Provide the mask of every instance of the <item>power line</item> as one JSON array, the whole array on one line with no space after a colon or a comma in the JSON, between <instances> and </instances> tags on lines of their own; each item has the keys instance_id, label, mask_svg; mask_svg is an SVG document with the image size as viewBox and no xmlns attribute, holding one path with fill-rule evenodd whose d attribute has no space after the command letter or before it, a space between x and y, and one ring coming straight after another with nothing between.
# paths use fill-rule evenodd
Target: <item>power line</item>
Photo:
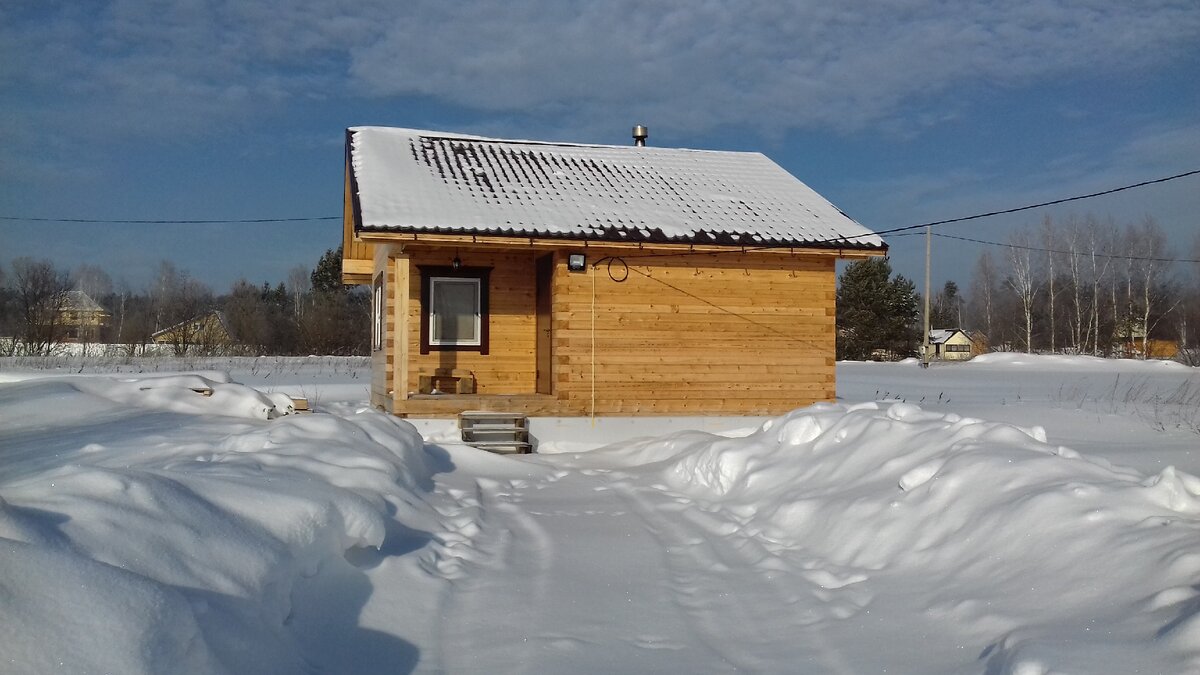
<instances>
[{"instance_id":1,"label":"power line","mask_svg":"<svg viewBox=\"0 0 1200 675\"><path fill-rule=\"evenodd\" d=\"M1163 183L1194 175L1200 174L1200 168L1168 176L1144 181L1096 192L1056 199L1018 207L882 230L853 235L842 236L805 243L810 244L833 244L852 239L889 234L1013 213L1103 196L1155 184ZM105 224L249 224L338 220L343 216L322 216L287 218L180 220L166 219L97 219L0 216L0 220L17 221ZM773 248L770 246L760 246L756 249Z\"/></svg>"},{"instance_id":2,"label":"power line","mask_svg":"<svg viewBox=\"0 0 1200 675\"><path fill-rule=\"evenodd\" d=\"M994 211L956 218L935 221L874 232L870 234L881 235L907 231L916 229L972 220L999 215L1003 215L1097 197L1155 184L1162 183L1194 175L1200 174L1200 169L1197 169L1165 177L1140 182L1097 192L1052 200L1024 206ZM865 234L844 238L848 239L871 235Z\"/></svg>"},{"instance_id":3,"label":"power line","mask_svg":"<svg viewBox=\"0 0 1200 675\"><path fill-rule=\"evenodd\" d=\"M150 219L146 220L126 219L102 219L58 218L0 216L0 220L67 223L104 224L255 224L339 220L342 216L303 217L289 218L231 219L176 220L166 219Z\"/></svg>"},{"instance_id":4,"label":"power line","mask_svg":"<svg viewBox=\"0 0 1200 675\"><path fill-rule=\"evenodd\" d=\"M929 222L889 229L808 242L807 245L835 244L852 239L889 234L897 236L912 236L913 230L1013 213L1097 197L1200 174L1198 169L1096 192L1057 199L1024 206ZM723 253L738 253L796 247L795 245L760 245L726 251L704 252L706 253L685 252L662 254L646 254L620 257L628 259L671 257L694 255L719 255ZM1130 256L1110 256L1106 255L1102 257L1171 262L1199 262L1194 260L1182 259L1169 259L1141 258ZM953 238L1000 246L1010 245L934 233L934 236ZM1029 250L1047 250L1033 248Z\"/></svg>"},{"instance_id":5,"label":"power line","mask_svg":"<svg viewBox=\"0 0 1200 675\"><path fill-rule=\"evenodd\" d=\"M1137 261L1164 262L1200 263L1200 259L1167 258L1095 253L1064 250L1010 243L997 242L946 234L936 233L932 236L981 244L1038 252L1055 253L1065 255Z\"/></svg>"}]
</instances>

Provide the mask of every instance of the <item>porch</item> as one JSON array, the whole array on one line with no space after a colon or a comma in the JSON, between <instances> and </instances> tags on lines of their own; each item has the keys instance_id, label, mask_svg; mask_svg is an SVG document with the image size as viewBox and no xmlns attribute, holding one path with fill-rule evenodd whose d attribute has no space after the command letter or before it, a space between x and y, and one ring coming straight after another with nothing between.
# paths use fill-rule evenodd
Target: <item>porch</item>
<instances>
[{"instance_id":1,"label":"porch","mask_svg":"<svg viewBox=\"0 0 1200 675\"><path fill-rule=\"evenodd\" d=\"M550 416L562 414L562 404L556 396L548 394L416 394L404 399L394 400L393 414L402 417L435 418L456 418L463 410L471 410L491 412L511 412L532 415Z\"/></svg>"}]
</instances>

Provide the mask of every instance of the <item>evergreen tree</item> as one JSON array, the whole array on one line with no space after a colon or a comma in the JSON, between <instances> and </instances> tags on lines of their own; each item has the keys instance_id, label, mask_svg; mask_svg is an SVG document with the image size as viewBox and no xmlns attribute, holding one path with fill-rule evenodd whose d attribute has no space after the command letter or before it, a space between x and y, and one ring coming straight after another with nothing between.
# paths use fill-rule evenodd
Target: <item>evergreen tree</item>
<instances>
[{"instance_id":1,"label":"evergreen tree","mask_svg":"<svg viewBox=\"0 0 1200 675\"><path fill-rule=\"evenodd\" d=\"M877 350L882 350L893 356L906 356L915 353L919 330L916 325L918 314L917 294L913 283L901 275L893 277L889 261L885 258L872 258L848 264L839 279L836 314L837 332L837 358L843 360L866 360Z\"/></svg>"},{"instance_id":2,"label":"evergreen tree","mask_svg":"<svg viewBox=\"0 0 1200 675\"><path fill-rule=\"evenodd\" d=\"M962 328L961 310L963 303L955 281L947 281L942 291L937 294L932 300L930 318L930 329L941 329Z\"/></svg>"},{"instance_id":3,"label":"evergreen tree","mask_svg":"<svg viewBox=\"0 0 1200 675\"><path fill-rule=\"evenodd\" d=\"M348 289L342 282L342 245L335 249L329 249L322 256L311 274L311 282L313 293L343 293Z\"/></svg>"}]
</instances>

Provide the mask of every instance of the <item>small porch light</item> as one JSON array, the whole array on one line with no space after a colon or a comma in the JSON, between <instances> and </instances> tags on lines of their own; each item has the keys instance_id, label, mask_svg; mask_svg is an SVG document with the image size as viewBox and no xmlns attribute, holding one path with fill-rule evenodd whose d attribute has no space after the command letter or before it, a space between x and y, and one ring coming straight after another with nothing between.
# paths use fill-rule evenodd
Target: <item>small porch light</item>
<instances>
[{"instance_id":1,"label":"small porch light","mask_svg":"<svg viewBox=\"0 0 1200 675\"><path fill-rule=\"evenodd\" d=\"M567 267L569 271L577 272L585 270L586 264L586 258L584 254L574 253L568 255L567 262Z\"/></svg>"},{"instance_id":2,"label":"small porch light","mask_svg":"<svg viewBox=\"0 0 1200 675\"><path fill-rule=\"evenodd\" d=\"M452 261L451 266L453 270L458 270L462 267L462 262L456 249L456 255Z\"/></svg>"}]
</instances>

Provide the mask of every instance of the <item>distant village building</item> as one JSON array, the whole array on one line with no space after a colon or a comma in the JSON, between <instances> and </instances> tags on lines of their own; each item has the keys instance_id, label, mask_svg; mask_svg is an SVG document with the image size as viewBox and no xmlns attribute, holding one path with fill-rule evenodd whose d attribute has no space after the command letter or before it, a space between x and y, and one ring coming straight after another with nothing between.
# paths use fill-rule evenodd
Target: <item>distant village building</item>
<instances>
[{"instance_id":1,"label":"distant village building","mask_svg":"<svg viewBox=\"0 0 1200 675\"><path fill-rule=\"evenodd\" d=\"M1144 328L1140 323L1132 322L1125 327L1123 338L1117 347L1118 355L1127 358L1161 359L1168 360L1176 358L1179 354L1180 348L1178 341L1171 339L1148 337Z\"/></svg>"},{"instance_id":2,"label":"distant village building","mask_svg":"<svg viewBox=\"0 0 1200 675\"><path fill-rule=\"evenodd\" d=\"M372 285L372 404L401 416L449 416L473 410L548 416L613 415L773 415L835 396L835 261L883 255L888 249L882 240L762 154L645 147L643 134L635 146L609 146L485 138L443 132L361 126L346 130L343 282Z\"/></svg>"},{"instance_id":3,"label":"distant village building","mask_svg":"<svg viewBox=\"0 0 1200 675\"><path fill-rule=\"evenodd\" d=\"M207 354L225 353L234 345L234 336L223 313L217 310L212 310L153 333L150 338L155 344L172 346L176 354L181 355L188 353Z\"/></svg>"},{"instance_id":4,"label":"distant village building","mask_svg":"<svg viewBox=\"0 0 1200 675\"><path fill-rule=\"evenodd\" d=\"M955 361L966 361L979 354L986 352L987 348L986 338L980 333L971 334L961 329L935 329L930 331L929 338L929 355L930 360Z\"/></svg>"},{"instance_id":5,"label":"distant village building","mask_svg":"<svg viewBox=\"0 0 1200 675\"><path fill-rule=\"evenodd\" d=\"M62 339L67 342L96 342L100 337L101 330L108 325L112 314L81 289L64 292L58 311Z\"/></svg>"}]
</instances>

